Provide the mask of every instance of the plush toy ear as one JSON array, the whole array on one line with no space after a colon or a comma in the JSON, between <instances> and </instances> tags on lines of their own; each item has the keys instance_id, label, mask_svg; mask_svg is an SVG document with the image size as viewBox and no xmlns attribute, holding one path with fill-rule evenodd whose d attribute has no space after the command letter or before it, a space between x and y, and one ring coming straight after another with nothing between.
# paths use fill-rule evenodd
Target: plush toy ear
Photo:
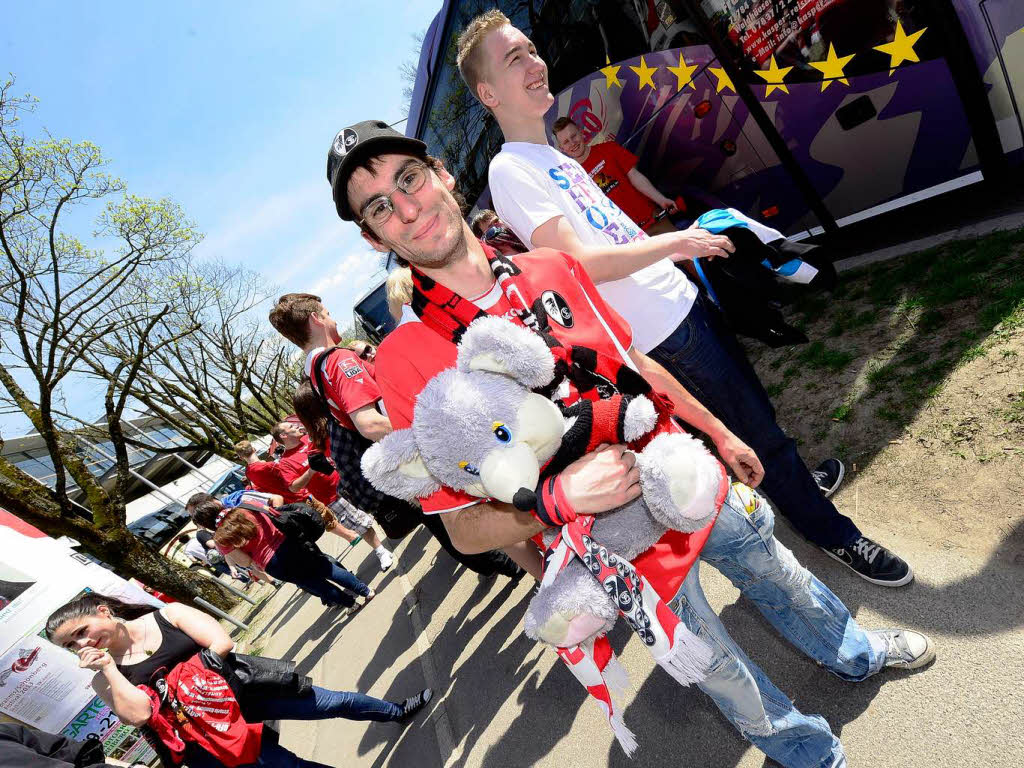
<instances>
[{"instance_id":1,"label":"plush toy ear","mask_svg":"<svg viewBox=\"0 0 1024 768\"><path fill-rule=\"evenodd\" d=\"M393 432L367 449L361 460L361 468L364 475L376 489L388 495L412 502L436 492L441 486L428 471L421 457L411 428Z\"/></svg>"},{"instance_id":2,"label":"plush toy ear","mask_svg":"<svg viewBox=\"0 0 1024 768\"><path fill-rule=\"evenodd\" d=\"M554 357L541 337L529 330L499 317L487 317L474 320L463 335L459 347L457 366L460 371L485 371L500 374L514 379L528 389L534 389L546 386L554 377Z\"/></svg>"}]
</instances>

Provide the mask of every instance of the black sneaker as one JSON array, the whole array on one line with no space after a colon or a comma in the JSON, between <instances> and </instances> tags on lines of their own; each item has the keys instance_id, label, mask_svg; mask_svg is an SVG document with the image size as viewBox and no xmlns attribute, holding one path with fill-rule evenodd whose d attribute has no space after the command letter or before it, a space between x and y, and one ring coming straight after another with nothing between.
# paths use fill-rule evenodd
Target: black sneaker
<instances>
[{"instance_id":1,"label":"black sneaker","mask_svg":"<svg viewBox=\"0 0 1024 768\"><path fill-rule=\"evenodd\" d=\"M427 704L433 698L433 692L431 688L427 687L417 694L406 699L400 706L402 709L402 713L398 719L399 722L404 722L410 718Z\"/></svg>"},{"instance_id":2,"label":"black sneaker","mask_svg":"<svg viewBox=\"0 0 1024 768\"><path fill-rule=\"evenodd\" d=\"M823 494L826 498L831 497L840 486L845 476L845 468L842 462L836 458L829 458L819 464L818 466L811 474Z\"/></svg>"},{"instance_id":3,"label":"black sneaker","mask_svg":"<svg viewBox=\"0 0 1024 768\"><path fill-rule=\"evenodd\" d=\"M914 574L909 564L883 546L861 535L847 547L831 548L821 548L827 555L849 567L862 578L876 585L895 587L906 585L913 580Z\"/></svg>"}]
</instances>

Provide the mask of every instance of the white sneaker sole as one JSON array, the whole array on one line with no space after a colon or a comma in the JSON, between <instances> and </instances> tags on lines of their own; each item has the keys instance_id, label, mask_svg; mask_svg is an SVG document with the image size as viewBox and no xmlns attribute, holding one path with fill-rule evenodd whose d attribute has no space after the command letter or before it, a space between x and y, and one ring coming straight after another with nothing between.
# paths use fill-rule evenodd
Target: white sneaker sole
<instances>
[{"instance_id":1,"label":"white sneaker sole","mask_svg":"<svg viewBox=\"0 0 1024 768\"><path fill-rule=\"evenodd\" d=\"M908 573L898 581L876 579L866 576L855 569L839 557L823 547L818 548L829 557L845 566L859 577L866 581L879 586L890 587L899 587L910 583L914 578L914 573L911 566L908 563Z\"/></svg>"},{"instance_id":2,"label":"white sneaker sole","mask_svg":"<svg viewBox=\"0 0 1024 768\"><path fill-rule=\"evenodd\" d=\"M829 498L837 491L845 477L845 466L841 460L836 459L839 464L839 474L831 488L827 490L819 487L826 498Z\"/></svg>"}]
</instances>

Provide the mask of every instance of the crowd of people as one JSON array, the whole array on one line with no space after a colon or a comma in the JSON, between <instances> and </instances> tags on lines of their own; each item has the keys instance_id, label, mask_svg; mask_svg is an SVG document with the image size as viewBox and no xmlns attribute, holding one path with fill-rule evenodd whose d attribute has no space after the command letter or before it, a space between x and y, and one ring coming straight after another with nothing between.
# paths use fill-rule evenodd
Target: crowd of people
<instances>
[{"instance_id":1,"label":"crowd of people","mask_svg":"<svg viewBox=\"0 0 1024 768\"><path fill-rule=\"evenodd\" d=\"M294 395L294 415L271 430L278 454L262 461L248 440L235 446L250 489L223 499L196 493L187 508L201 531L184 551L199 564L222 556L221 571L234 576L288 582L321 599L327 608L354 611L374 598L374 591L317 546L325 532L368 544L384 572L394 564L383 538L398 541L422 524L456 563L483 576L547 580L555 544L587 519L621 507L641 495L641 472L626 444L602 445L540 478L527 503L507 503L438 482L414 502L390 496L368 481L359 467L369 448L393 432L415 425L417 398L431 379L456 364L458 343L473 322L495 315L541 335L549 347L583 351L638 374L657 392L667 418L656 426L658 434L687 430L714 446L724 477L711 523L699 531L668 530L626 570L674 613L675 621L708 642L712 659L697 683L741 735L785 767L844 766L844 749L823 717L801 712L730 636L702 593L698 572L702 561L726 575L783 637L830 672L849 682L862 681L889 668L920 669L936 657L932 640L914 629L863 629L838 597L774 537L775 515L781 513L798 533L871 584L899 588L914 579L910 564L866 534L828 499L844 479L842 461L828 458L812 473L776 420L774 407L731 330L701 266L746 257L771 270L804 252L777 231L732 209L710 209L695 217L683 198L666 196L638 167L639 158L614 141L590 142L572 119L561 117L550 135L544 121L553 103L544 62L533 43L498 10L474 18L459 37L457 63L469 90L496 119L506 141L489 166L489 188L494 207L464 219L455 177L419 142L374 119L357 122L338 132L328 152L327 173L335 209L375 250L396 255L400 266L387 277L387 305L399 324L377 347L365 340L343 344L337 323L319 296L304 292L282 295L268 315L271 326L302 352L304 379ZM191 608L174 604L157 611L88 595L55 612L45 628L49 639L80 654L81 665L96 672L96 691L124 721L159 733L163 747L176 747L193 766L240 764L209 731L175 746L163 716L178 717L176 664L216 673L237 706L229 728L235 753L260 766L314 765L253 732L262 720L330 718L404 721L431 699L429 688L400 703L302 685L279 675L274 695L252 697L253 681L239 685L233 643L216 622ZM546 393L562 407L617 397L627 376L592 386L569 365L559 388Z\"/></svg>"}]
</instances>

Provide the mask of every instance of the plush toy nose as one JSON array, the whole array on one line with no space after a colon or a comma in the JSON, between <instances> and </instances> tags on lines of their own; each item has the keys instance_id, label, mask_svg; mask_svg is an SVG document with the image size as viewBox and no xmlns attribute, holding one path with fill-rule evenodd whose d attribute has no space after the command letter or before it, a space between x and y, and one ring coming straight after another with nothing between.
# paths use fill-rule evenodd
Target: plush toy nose
<instances>
[{"instance_id":1,"label":"plush toy nose","mask_svg":"<svg viewBox=\"0 0 1024 768\"><path fill-rule=\"evenodd\" d=\"M523 487L516 491L513 498L513 504L519 511L530 512L536 508L536 494L534 490Z\"/></svg>"}]
</instances>

